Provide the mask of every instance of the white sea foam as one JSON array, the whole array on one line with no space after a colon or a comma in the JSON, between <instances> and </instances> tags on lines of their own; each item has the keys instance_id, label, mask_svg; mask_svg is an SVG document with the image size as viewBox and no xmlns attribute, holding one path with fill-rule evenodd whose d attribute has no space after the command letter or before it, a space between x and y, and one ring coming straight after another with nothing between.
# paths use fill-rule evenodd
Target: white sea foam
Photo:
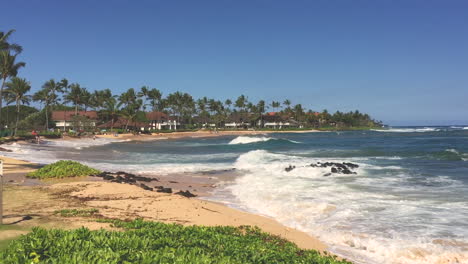
<instances>
[{"instance_id":1,"label":"white sea foam","mask_svg":"<svg viewBox=\"0 0 468 264\"><path fill-rule=\"evenodd\" d=\"M446 149L445 151L453 153L457 155L464 161L468 161L468 153L464 153L457 151L459 150L453 149Z\"/></svg>"},{"instance_id":2,"label":"white sea foam","mask_svg":"<svg viewBox=\"0 0 468 264\"><path fill-rule=\"evenodd\" d=\"M425 127L423 128L398 128L380 129L373 129L373 131L382 132L390 132L405 133L424 132L432 132L439 131L441 130L437 128Z\"/></svg>"},{"instance_id":3,"label":"white sea foam","mask_svg":"<svg viewBox=\"0 0 468 264\"><path fill-rule=\"evenodd\" d=\"M457 190L461 184L447 176L436 177L428 180L427 184L417 190L407 189L405 183L410 180L404 172L393 177L375 177L370 171L381 168L371 165L365 165L361 163L356 175L346 175L324 176L330 169L310 167L306 165L325 159L320 159L273 153L263 150L254 150L240 156L234 164L235 168L245 172L244 176L236 179L233 185L226 187L234 197L230 202L241 208L272 217L286 225L314 234L328 244L333 252L352 259L355 263L468 263L468 224L454 224L468 218L468 201L447 202L436 197L447 197L454 190L458 193L468 190ZM432 193L431 185L435 183L445 184L438 189L441 193L424 198L426 194ZM283 169L291 164L297 167L288 173ZM354 159L342 159L338 162ZM400 168L392 167L395 171ZM412 199L411 194L417 195Z\"/></svg>"},{"instance_id":4,"label":"white sea foam","mask_svg":"<svg viewBox=\"0 0 468 264\"><path fill-rule=\"evenodd\" d=\"M274 140L284 140L288 141L292 143L296 143L296 144L300 143L300 142L292 140L278 138L266 137L253 137L243 136L239 136L229 142L228 144L230 145L243 144L248 144L260 142L264 142Z\"/></svg>"},{"instance_id":5,"label":"white sea foam","mask_svg":"<svg viewBox=\"0 0 468 264\"><path fill-rule=\"evenodd\" d=\"M465 127L462 129L467 130L468 130L468 127Z\"/></svg>"},{"instance_id":6,"label":"white sea foam","mask_svg":"<svg viewBox=\"0 0 468 264\"><path fill-rule=\"evenodd\" d=\"M274 139L270 137L251 137L243 136L239 136L229 142L228 144L232 145L237 144L247 144L259 142L263 142L268 141Z\"/></svg>"}]
</instances>

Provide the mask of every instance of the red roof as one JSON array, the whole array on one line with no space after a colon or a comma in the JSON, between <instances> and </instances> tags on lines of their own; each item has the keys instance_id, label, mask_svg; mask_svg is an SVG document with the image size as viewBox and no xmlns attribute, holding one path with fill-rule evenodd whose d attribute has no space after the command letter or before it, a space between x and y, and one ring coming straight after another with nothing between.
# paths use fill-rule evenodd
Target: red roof
<instances>
[{"instance_id":1,"label":"red roof","mask_svg":"<svg viewBox=\"0 0 468 264\"><path fill-rule=\"evenodd\" d=\"M267 115L270 116L274 116L278 114L277 112L268 112Z\"/></svg>"},{"instance_id":2,"label":"red roof","mask_svg":"<svg viewBox=\"0 0 468 264\"><path fill-rule=\"evenodd\" d=\"M152 111L154 112L150 112L146 113L146 118L150 121L164 121L168 120L168 118L167 114L163 113L164 112Z\"/></svg>"},{"instance_id":3,"label":"red roof","mask_svg":"<svg viewBox=\"0 0 468 264\"><path fill-rule=\"evenodd\" d=\"M75 115L75 111L53 111L52 114L52 120L55 121L60 121L71 120ZM77 114L77 116L84 116L89 118L90 119L96 120L97 118L97 112L95 111L78 111Z\"/></svg>"}]
</instances>

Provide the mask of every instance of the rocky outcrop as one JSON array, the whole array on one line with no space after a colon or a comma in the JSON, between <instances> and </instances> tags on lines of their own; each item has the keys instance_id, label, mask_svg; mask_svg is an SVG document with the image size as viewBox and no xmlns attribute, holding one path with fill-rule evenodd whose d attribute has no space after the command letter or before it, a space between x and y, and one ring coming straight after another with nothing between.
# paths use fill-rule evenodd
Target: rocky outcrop
<instances>
[{"instance_id":1,"label":"rocky outcrop","mask_svg":"<svg viewBox=\"0 0 468 264\"><path fill-rule=\"evenodd\" d=\"M313 163L307 166L317 168L330 168L330 173L327 173L323 176L329 176L333 174L355 174L357 173L351 170L355 169L359 167L359 165L353 163L345 162L340 163L334 162L316 162L318 163ZM284 169L286 172L290 172L296 168L296 166L290 165Z\"/></svg>"}]
</instances>

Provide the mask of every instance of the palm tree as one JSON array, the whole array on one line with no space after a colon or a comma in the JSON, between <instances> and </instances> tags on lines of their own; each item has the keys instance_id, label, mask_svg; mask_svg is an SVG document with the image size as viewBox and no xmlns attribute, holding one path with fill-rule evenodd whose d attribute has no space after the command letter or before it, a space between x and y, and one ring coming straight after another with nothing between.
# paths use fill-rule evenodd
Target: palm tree
<instances>
[{"instance_id":1,"label":"palm tree","mask_svg":"<svg viewBox=\"0 0 468 264\"><path fill-rule=\"evenodd\" d=\"M111 133L113 130L114 122L118 119L120 111L121 103L118 103L116 99L113 97L109 97L104 103L104 108L105 106L104 113L107 114L111 119Z\"/></svg>"},{"instance_id":2,"label":"palm tree","mask_svg":"<svg viewBox=\"0 0 468 264\"><path fill-rule=\"evenodd\" d=\"M48 119L49 115L48 113L48 109L50 105L54 105L58 100L58 97L54 90L52 89L50 85L50 81L47 81L42 87L42 89L37 92L33 95L33 101L38 101L44 103L44 108L46 120L45 128L48 130L49 121Z\"/></svg>"},{"instance_id":3,"label":"palm tree","mask_svg":"<svg viewBox=\"0 0 468 264\"><path fill-rule=\"evenodd\" d=\"M274 109L274 112L277 112L277 110L280 106L281 105L280 102L276 101L272 101L270 106Z\"/></svg>"},{"instance_id":4,"label":"palm tree","mask_svg":"<svg viewBox=\"0 0 468 264\"><path fill-rule=\"evenodd\" d=\"M0 51L11 51L15 53L16 54L18 54L22 52L22 46L19 45L14 43L10 43L8 42L8 38L16 31L14 30L10 30L7 32L0 32Z\"/></svg>"},{"instance_id":5,"label":"palm tree","mask_svg":"<svg viewBox=\"0 0 468 264\"><path fill-rule=\"evenodd\" d=\"M0 90L0 121L1 119L1 113L3 100L2 99L2 94L4 89L5 83L8 78L16 76L20 68L25 66L25 62L16 62L16 53L15 55L11 55L9 51L10 50L3 50L1 51L0 52L0 77L2 80L2 84ZM3 124L0 128L1 129L3 129Z\"/></svg>"},{"instance_id":6,"label":"palm tree","mask_svg":"<svg viewBox=\"0 0 468 264\"><path fill-rule=\"evenodd\" d=\"M29 82L23 78L13 77L6 85L7 89L5 91L8 99L7 102L15 102L17 111L15 128L13 136L16 136L18 127L20 108L20 104L29 104L32 96L25 94L30 91L31 87Z\"/></svg>"},{"instance_id":7,"label":"palm tree","mask_svg":"<svg viewBox=\"0 0 468 264\"><path fill-rule=\"evenodd\" d=\"M244 95L240 95L242 96L239 96L237 100L235 102L235 107L236 107L241 111L245 111L245 108L247 103L247 99Z\"/></svg>"},{"instance_id":8,"label":"palm tree","mask_svg":"<svg viewBox=\"0 0 468 264\"><path fill-rule=\"evenodd\" d=\"M159 90L155 88L151 89L149 87L145 86L143 86L138 94L139 97L145 97L145 99L150 101L150 103L152 111L161 111L161 102L162 94Z\"/></svg>"},{"instance_id":9,"label":"palm tree","mask_svg":"<svg viewBox=\"0 0 468 264\"><path fill-rule=\"evenodd\" d=\"M78 106L82 104L84 99L83 96L84 88L82 88L79 84L75 83L74 83L70 85L70 89L66 95L64 97L64 102L67 103L72 102L75 108L75 116L77 115L78 111Z\"/></svg>"},{"instance_id":10,"label":"palm tree","mask_svg":"<svg viewBox=\"0 0 468 264\"><path fill-rule=\"evenodd\" d=\"M136 103L137 98L137 94L136 94L134 89L132 87L125 92L123 93L119 96L119 101L126 107Z\"/></svg>"},{"instance_id":11,"label":"palm tree","mask_svg":"<svg viewBox=\"0 0 468 264\"><path fill-rule=\"evenodd\" d=\"M283 103L288 109L291 105L291 101L288 99L286 99Z\"/></svg>"}]
</instances>

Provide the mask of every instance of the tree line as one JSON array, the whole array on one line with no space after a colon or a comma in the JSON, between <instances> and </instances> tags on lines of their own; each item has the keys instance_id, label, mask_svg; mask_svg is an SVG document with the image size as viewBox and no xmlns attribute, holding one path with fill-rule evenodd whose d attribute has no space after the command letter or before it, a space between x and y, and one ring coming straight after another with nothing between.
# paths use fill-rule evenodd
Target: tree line
<instances>
[{"instance_id":1,"label":"tree line","mask_svg":"<svg viewBox=\"0 0 468 264\"><path fill-rule=\"evenodd\" d=\"M18 62L17 57L22 51L22 47L18 44L8 41L15 30L11 30L7 32L0 32L0 71L2 82L0 93L0 125L3 130L5 126L5 119L2 115L3 101L8 105L14 103L16 111L13 134L17 133L18 128L29 126L33 123L42 122L45 129L49 129L52 125L50 121L51 112L55 110L84 111L93 110L98 112L101 121L109 121L113 122L119 118L123 118L129 122L142 122L146 121L145 111L160 111L173 116L180 122L191 125L211 122L218 126L227 121L230 115L234 113L243 114L248 121L255 125L257 120L262 119L267 110L272 110L280 115L292 118L306 127L312 127L336 125L347 126L373 126L379 124L369 116L358 111L345 113L339 112L330 115L326 109L319 113L306 109L300 104L294 104L289 100L267 102L263 99L253 103L246 95L241 95L234 100L228 99L224 101L206 97L195 99L188 93L178 92L171 93L166 96L158 89L144 86L139 89L131 88L120 94L115 94L109 89L91 91L76 82L71 82L65 78L59 81L52 79L45 82L39 91L30 94L31 84L26 79L17 76L20 69L26 65L24 62ZM25 117L21 115L22 110L31 112L31 108L24 107L33 101L42 104L42 109ZM19 117L23 117L21 123Z\"/></svg>"}]
</instances>

